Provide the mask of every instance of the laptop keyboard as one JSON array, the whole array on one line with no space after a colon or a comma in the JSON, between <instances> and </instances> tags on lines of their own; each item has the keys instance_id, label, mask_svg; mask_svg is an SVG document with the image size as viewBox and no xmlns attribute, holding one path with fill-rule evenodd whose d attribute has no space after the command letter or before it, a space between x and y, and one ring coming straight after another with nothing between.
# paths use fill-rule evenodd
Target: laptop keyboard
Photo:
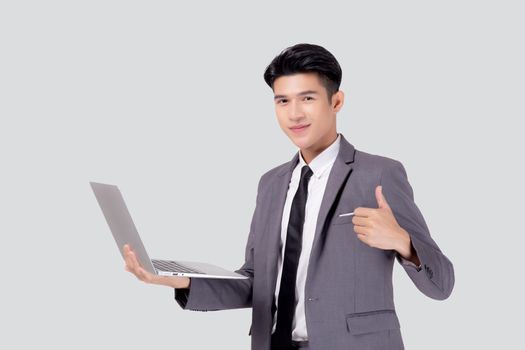
<instances>
[{"instance_id":1,"label":"laptop keyboard","mask_svg":"<svg viewBox=\"0 0 525 350\"><path fill-rule=\"evenodd\" d=\"M173 261L163 260L158 260L152 259L153 264L156 269L164 271L177 272L187 273L204 274L204 273L195 269L192 269L179 264Z\"/></svg>"}]
</instances>

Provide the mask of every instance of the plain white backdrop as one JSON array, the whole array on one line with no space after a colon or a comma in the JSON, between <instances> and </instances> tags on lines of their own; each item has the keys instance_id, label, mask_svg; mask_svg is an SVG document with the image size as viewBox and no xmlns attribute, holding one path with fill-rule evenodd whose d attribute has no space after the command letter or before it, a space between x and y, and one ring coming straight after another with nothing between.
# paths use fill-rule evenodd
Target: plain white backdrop
<instances>
[{"instance_id":1,"label":"plain white backdrop","mask_svg":"<svg viewBox=\"0 0 525 350\"><path fill-rule=\"evenodd\" d=\"M174 300L173 289L144 284L127 272L88 181L115 183L120 186L145 245L153 257L209 261L233 270L241 266L259 178L267 170L291 159L297 149L279 128L274 112L271 89L263 82L263 70L282 49L300 42L320 44L333 53L342 65L345 104L338 116L338 129L357 149L398 159L404 164L418 204L437 243L455 265L456 285L452 296L444 301L431 300L419 292L396 262L394 270L395 299L406 349L519 348L522 341L523 283L523 152L524 86L523 5L518 1L412 1L238 2L107 1L4 1L0 3L0 284L0 349L74 349L111 348L120 349L249 348L250 309L204 312L183 311Z\"/></svg>"}]
</instances>

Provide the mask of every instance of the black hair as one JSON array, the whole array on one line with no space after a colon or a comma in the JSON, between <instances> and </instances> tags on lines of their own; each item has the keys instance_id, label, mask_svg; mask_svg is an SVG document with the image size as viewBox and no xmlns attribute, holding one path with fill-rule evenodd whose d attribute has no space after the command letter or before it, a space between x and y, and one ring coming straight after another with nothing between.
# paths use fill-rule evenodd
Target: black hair
<instances>
[{"instance_id":1,"label":"black hair","mask_svg":"<svg viewBox=\"0 0 525 350\"><path fill-rule=\"evenodd\" d=\"M333 94L339 90L340 85L342 78L342 70L336 58L327 50L321 46L313 44L301 43L292 46L285 49L273 59L264 72L264 79L269 86L273 89L274 80L282 76L303 73L313 72L317 73L320 80L327 92L329 102Z\"/></svg>"}]
</instances>

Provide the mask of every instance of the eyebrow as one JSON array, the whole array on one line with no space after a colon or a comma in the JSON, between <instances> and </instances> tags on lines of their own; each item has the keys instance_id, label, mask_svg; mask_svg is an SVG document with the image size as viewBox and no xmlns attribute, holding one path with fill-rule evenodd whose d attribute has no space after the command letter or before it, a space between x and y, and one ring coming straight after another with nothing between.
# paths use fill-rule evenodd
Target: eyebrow
<instances>
[{"instance_id":1,"label":"eyebrow","mask_svg":"<svg viewBox=\"0 0 525 350\"><path fill-rule=\"evenodd\" d=\"M307 90L302 92L301 92L296 95L297 96L301 96L311 94L318 94L318 92L313 90ZM274 98L274 100L276 100L280 98L285 98L288 96L284 95L275 95Z\"/></svg>"}]
</instances>

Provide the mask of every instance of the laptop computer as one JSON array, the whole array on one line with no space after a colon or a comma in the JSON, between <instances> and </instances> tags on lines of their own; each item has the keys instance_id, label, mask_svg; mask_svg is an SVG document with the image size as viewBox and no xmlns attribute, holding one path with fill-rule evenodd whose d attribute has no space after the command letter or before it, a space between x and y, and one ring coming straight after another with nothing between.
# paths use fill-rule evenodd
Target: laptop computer
<instances>
[{"instance_id":1,"label":"laptop computer","mask_svg":"<svg viewBox=\"0 0 525 350\"><path fill-rule=\"evenodd\" d=\"M144 246L125 203L121 193L117 186L103 183L89 182L92 188L119 249L120 253L124 258L123 246L128 243L134 251L142 267L153 274L168 276L183 276L195 278L243 279L247 279L248 277L238 273L230 271L208 263L190 261L151 259L150 258Z\"/></svg>"}]
</instances>

